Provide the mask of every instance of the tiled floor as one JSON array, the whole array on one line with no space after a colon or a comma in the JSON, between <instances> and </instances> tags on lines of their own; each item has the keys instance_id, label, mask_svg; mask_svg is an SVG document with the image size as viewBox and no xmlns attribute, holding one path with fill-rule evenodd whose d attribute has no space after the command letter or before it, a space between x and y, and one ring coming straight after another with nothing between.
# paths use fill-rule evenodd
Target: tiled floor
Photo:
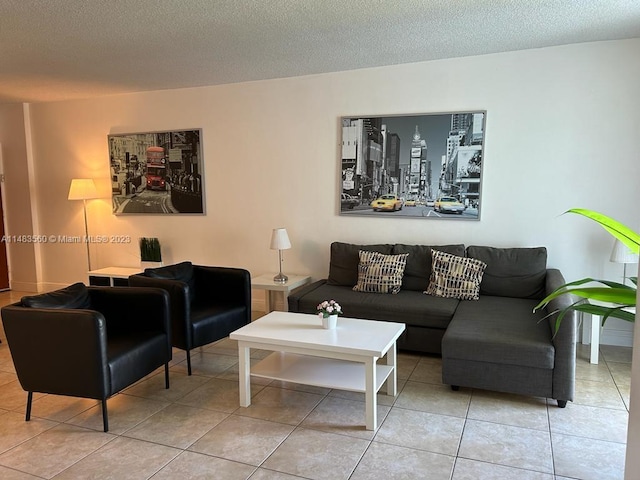
<instances>
[{"instance_id":1,"label":"tiled floor","mask_svg":"<svg viewBox=\"0 0 640 480\"><path fill-rule=\"evenodd\" d=\"M600 365L589 365L587 348L579 347L576 400L560 410L553 401L465 389L455 392L440 383L441 359L405 353L399 353L399 395L395 398L378 395L380 427L376 433L364 430L364 397L360 394L265 381L254 383L252 405L246 409L238 406L238 368L235 342L226 339L194 353L192 377L187 377L183 353L175 350L169 391L164 389L163 372L148 377L109 400L110 433L102 432L101 411L97 401L36 394L30 423L24 421L25 394L17 381L4 335L0 350L0 479L23 480L40 478L71 479L249 479L253 480L318 479L516 479L520 480L621 479L623 475L629 396L631 348L602 346ZM0 305L7 303L18 294L0 293ZM253 354L257 360L264 351Z\"/></svg>"}]
</instances>

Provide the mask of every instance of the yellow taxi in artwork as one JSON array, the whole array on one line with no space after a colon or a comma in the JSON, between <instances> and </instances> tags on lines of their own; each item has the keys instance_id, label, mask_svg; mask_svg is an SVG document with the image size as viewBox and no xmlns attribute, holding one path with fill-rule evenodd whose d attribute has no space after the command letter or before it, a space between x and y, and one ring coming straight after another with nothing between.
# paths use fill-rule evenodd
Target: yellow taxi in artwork
<instances>
[{"instance_id":1,"label":"yellow taxi in artwork","mask_svg":"<svg viewBox=\"0 0 640 480\"><path fill-rule=\"evenodd\" d=\"M384 194L379 197L371 202L371 206L374 211L394 211L401 210L403 205L401 200L394 194Z\"/></svg>"},{"instance_id":2,"label":"yellow taxi in artwork","mask_svg":"<svg viewBox=\"0 0 640 480\"><path fill-rule=\"evenodd\" d=\"M434 209L436 212L447 213L452 213L461 214L465 211L465 206L454 197L441 197L436 200L434 205Z\"/></svg>"}]
</instances>

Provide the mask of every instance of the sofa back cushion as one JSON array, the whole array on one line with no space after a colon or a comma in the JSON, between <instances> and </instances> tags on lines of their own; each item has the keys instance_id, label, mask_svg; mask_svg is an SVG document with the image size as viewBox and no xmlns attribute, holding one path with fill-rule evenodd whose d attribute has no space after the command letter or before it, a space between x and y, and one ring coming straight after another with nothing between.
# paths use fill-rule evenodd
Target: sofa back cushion
<instances>
[{"instance_id":1,"label":"sofa back cushion","mask_svg":"<svg viewBox=\"0 0 640 480\"><path fill-rule=\"evenodd\" d=\"M499 248L483 246L468 246L466 256L480 260L487 264L480 287L480 295L488 295L519 298L537 299L544 298L546 273L547 251L545 247L523 248Z\"/></svg>"},{"instance_id":2,"label":"sofa back cushion","mask_svg":"<svg viewBox=\"0 0 640 480\"><path fill-rule=\"evenodd\" d=\"M330 252L330 258L329 275L327 281L329 285L354 287L357 284L358 278L359 250L378 252L384 254L392 254L392 244L360 245L338 242L332 242Z\"/></svg>"},{"instance_id":3,"label":"sofa back cushion","mask_svg":"<svg viewBox=\"0 0 640 480\"><path fill-rule=\"evenodd\" d=\"M438 246L416 245L397 244L393 246L393 254L398 254L409 253L407 260L402 281L402 289L423 292L429 285L432 267L432 258L431 249L458 256L465 256L465 246L461 244L442 245Z\"/></svg>"},{"instance_id":4,"label":"sofa back cushion","mask_svg":"<svg viewBox=\"0 0 640 480\"><path fill-rule=\"evenodd\" d=\"M82 283L79 282L62 289L43 294L22 297L21 304L26 307L35 308L66 309L90 309L90 299L87 287Z\"/></svg>"}]
</instances>

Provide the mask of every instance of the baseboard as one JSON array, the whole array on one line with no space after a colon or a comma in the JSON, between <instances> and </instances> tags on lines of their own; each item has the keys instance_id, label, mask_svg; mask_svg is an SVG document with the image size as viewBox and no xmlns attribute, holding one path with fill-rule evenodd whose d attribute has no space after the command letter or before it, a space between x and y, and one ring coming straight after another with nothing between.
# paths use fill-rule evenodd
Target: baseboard
<instances>
[{"instance_id":1,"label":"baseboard","mask_svg":"<svg viewBox=\"0 0 640 480\"><path fill-rule=\"evenodd\" d=\"M10 281L11 290L21 292L35 293L39 292L38 288L38 284L34 282L24 282Z\"/></svg>"},{"instance_id":2,"label":"baseboard","mask_svg":"<svg viewBox=\"0 0 640 480\"><path fill-rule=\"evenodd\" d=\"M48 292L68 287L71 284L67 283L60 283L44 282L39 284L39 292Z\"/></svg>"},{"instance_id":3,"label":"baseboard","mask_svg":"<svg viewBox=\"0 0 640 480\"><path fill-rule=\"evenodd\" d=\"M608 330L605 328L601 335L600 345L608 345L629 347L633 347L633 332L626 331L620 330Z\"/></svg>"}]
</instances>

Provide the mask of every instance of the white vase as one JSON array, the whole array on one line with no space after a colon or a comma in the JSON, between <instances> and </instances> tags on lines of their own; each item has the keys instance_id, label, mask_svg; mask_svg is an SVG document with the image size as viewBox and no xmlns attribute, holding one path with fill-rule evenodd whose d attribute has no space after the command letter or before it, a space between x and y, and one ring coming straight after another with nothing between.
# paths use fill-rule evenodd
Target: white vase
<instances>
[{"instance_id":1,"label":"white vase","mask_svg":"<svg viewBox=\"0 0 640 480\"><path fill-rule=\"evenodd\" d=\"M338 315L333 314L327 317L322 316L322 324L324 329L335 329L337 324Z\"/></svg>"}]
</instances>

